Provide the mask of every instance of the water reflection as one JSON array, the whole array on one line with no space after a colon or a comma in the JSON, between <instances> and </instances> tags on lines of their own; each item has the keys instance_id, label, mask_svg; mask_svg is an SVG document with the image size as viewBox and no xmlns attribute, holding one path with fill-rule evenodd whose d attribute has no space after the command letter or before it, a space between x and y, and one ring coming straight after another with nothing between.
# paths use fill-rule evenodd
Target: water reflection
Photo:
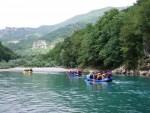
<instances>
[{"instance_id":1,"label":"water reflection","mask_svg":"<svg viewBox=\"0 0 150 113\"><path fill-rule=\"evenodd\" d=\"M74 87L78 87L79 85L79 87L83 84L82 81L83 77L74 76L70 76L68 75L66 76L70 85Z\"/></svg>"},{"instance_id":2,"label":"water reflection","mask_svg":"<svg viewBox=\"0 0 150 113\"><path fill-rule=\"evenodd\" d=\"M99 83L95 82L85 81L87 89L90 90L98 91L96 90L101 91L106 90L110 88L111 87L110 83L105 82L101 82Z\"/></svg>"},{"instance_id":3,"label":"water reflection","mask_svg":"<svg viewBox=\"0 0 150 113\"><path fill-rule=\"evenodd\" d=\"M32 72L23 71L23 73L25 76L29 76L32 75Z\"/></svg>"}]
</instances>

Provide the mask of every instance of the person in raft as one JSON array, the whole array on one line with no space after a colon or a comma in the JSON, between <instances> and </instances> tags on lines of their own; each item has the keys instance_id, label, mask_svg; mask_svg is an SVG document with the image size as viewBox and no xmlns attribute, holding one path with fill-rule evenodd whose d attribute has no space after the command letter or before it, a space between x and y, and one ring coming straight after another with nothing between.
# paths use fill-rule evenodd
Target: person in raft
<instances>
[{"instance_id":1,"label":"person in raft","mask_svg":"<svg viewBox=\"0 0 150 113\"><path fill-rule=\"evenodd\" d=\"M72 70L70 70L69 69L68 74L72 74Z\"/></svg>"},{"instance_id":2,"label":"person in raft","mask_svg":"<svg viewBox=\"0 0 150 113\"><path fill-rule=\"evenodd\" d=\"M77 72L80 77L82 75L82 71L80 70L77 71Z\"/></svg>"},{"instance_id":3,"label":"person in raft","mask_svg":"<svg viewBox=\"0 0 150 113\"><path fill-rule=\"evenodd\" d=\"M97 78L97 80L101 80L102 78L102 77L101 73L98 73Z\"/></svg>"},{"instance_id":4,"label":"person in raft","mask_svg":"<svg viewBox=\"0 0 150 113\"><path fill-rule=\"evenodd\" d=\"M103 70L102 72L102 78L105 78L106 76L106 74Z\"/></svg>"},{"instance_id":5,"label":"person in raft","mask_svg":"<svg viewBox=\"0 0 150 113\"><path fill-rule=\"evenodd\" d=\"M106 77L108 78L112 77L112 73L108 70L107 69Z\"/></svg>"},{"instance_id":6,"label":"person in raft","mask_svg":"<svg viewBox=\"0 0 150 113\"><path fill-rule=\"evenodd\" d=\"M94 76L94 79L97 79L97 71L95 71L93 72Z\"/></svg>"},{"instance_id":7,"label":"person in raft","mask_svg":"<svg viewBox=\"0 0 150 113\"><path fill-rule=\"evenodd\" d=\"M95 78L94 77L93 71L90 71L89 75L87 76L91 79Z\"/></svg>"}]
</instances>

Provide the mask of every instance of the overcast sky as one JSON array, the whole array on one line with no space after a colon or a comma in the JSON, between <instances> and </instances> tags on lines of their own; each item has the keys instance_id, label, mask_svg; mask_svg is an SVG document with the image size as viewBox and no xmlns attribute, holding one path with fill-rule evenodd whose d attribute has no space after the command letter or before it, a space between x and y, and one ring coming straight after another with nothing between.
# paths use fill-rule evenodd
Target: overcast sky
<instances>
[{"instance_id":1,"label":"overcast sky","mask_svg":"<svg viewBox=\"0 0 150 113\"><path fill-rule=\"evenodd\" d=\"M0 27L1 29L5 27L37 27L43 25L51 25L59 23L64 21L76 15L83 14L88 12L92 10L98 9L110 6L118 7L123 6L130 6L137 2L135 1L137 0L0 0Z\"/></svg>"}]
</instances>

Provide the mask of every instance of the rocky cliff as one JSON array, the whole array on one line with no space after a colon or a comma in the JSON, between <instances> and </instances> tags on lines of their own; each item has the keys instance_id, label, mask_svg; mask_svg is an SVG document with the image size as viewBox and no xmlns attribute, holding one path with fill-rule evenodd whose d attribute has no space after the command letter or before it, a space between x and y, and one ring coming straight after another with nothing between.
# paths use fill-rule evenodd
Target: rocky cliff
<instances>
[{"instance_id":1,"label":"rocky cliff","mask_svg":"<svg viewBox=\"0 0 150 113\"><path fill-rule=\"evenodd\" d=\"M112 73L117 74L127 74L132 75L130 74L134 75L147 76L149 76L150 78L150 61L149 63L150 59L149 58L149 61L144 64L140 67L138 68L140 69L132 70L126 70L123 66L112 71Z\"/></svg>"},{"instance_id":2,"label":"rocky cliff","mask_svg":"<svg viewBox=\"0 0 150 113\"><path fill-rule=\"evenodd\" d=\"M35 42L34 42L32 47L33 49L38 48L48 49L47 48L47 44L45 40L39 40Z\"/></svg>"}]
</instances>

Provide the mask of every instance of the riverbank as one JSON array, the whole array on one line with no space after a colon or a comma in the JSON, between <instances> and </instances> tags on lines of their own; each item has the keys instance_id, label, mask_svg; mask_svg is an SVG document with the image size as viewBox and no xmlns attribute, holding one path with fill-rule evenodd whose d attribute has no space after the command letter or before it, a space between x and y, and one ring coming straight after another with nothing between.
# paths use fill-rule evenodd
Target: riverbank
<instances>
[{"instance_id":1,"label":"riverbank","mask_svg":"<svg viewBox=\"0 0 150 113\"><path fill-rule=\"evenodd\" d=\"M40 72L38 73L43 72L65 72L69 70L64 68L58 67L46 67L40 68L34 67L33 69L32 67L33 73L35 72L36 73ZM30 67L17 67L13 68L5 69L0 69L0 72L5 71L19 72L22 72L26 69L30 69Z\"/></svg>"},{"instance_id":2,"label":"riverbank","mask_svg":"<svg viewBox=\"0 0 150 113\"><path fill-rule=\"evenodd\" d=\"M121 74L134 75L145 76L150 77L150 69L148 70L138 70L132 71L134 70L126 71L123 67L119 67L121 68L118 68L112 71L113 74Z\"/></svg>"},{"instance_id":3,"label":"riverbank","mask_svg":"<svg viewBox=\"0 0 150 113\"><path fill-rule=\"evenodd\" d=\"M59 72L67 72L69 69L58 67L39 67L41 68L37 67L33 67L35 68L32 68L34 74L35 73L44 73ZM126 74L125 72L125 71L122 67L114 70L112 70L113 75L114 74L125 74L133 75L146 76L150 77L150 70L145 70L137 71L136 73L133 71L132 70L127 72ZM26 69L30 69L31 67L13 67L15 68L1 69L0 68L0 72L8 71L9 72L22 72ZM82 72L90 72L90 70L97 70L95 69L82 69Z\"/></svg>"}]
</instances>

